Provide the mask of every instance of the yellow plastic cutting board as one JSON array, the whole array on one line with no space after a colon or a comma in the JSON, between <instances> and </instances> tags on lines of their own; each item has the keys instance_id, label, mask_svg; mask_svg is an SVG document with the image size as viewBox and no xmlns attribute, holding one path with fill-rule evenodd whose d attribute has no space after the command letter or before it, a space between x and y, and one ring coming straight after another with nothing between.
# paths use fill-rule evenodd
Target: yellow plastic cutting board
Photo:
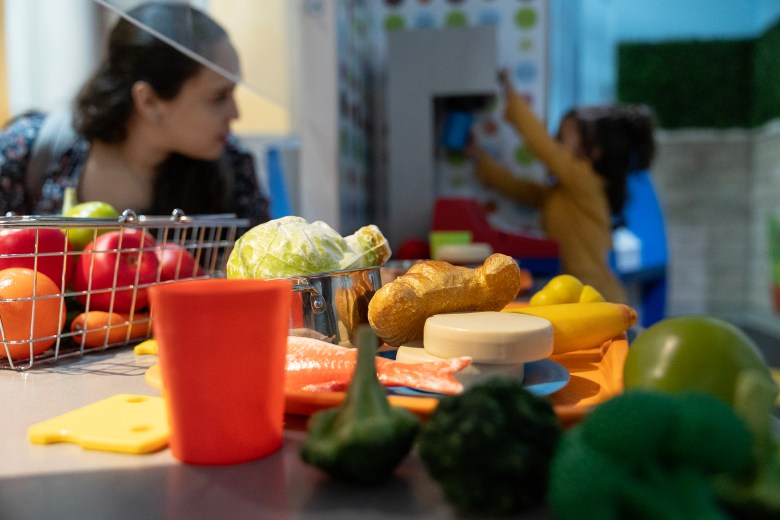
<instances>
[{"instance_id":1,"label":"yellow plastic cutting board","mask_svg":"<svg viewBox=\"0 0 780 520\"><path fill-rule=\"evenodd\" d=\"M163 398L159 397L127 394L119 394L34 425L28 428L28 439L35 444L47 444L63 442L75 443L86 449L118 452L132 454L144 454L160 450L167 445L169 437L168 421Z\"/></svg>"},{"instance_id":2,"label":"yellow plastic cutting board","mask_svg":"<svg viewBox=\"0 0 780 520\"><path fill-rule=\"evenodd\" d=\"M158 342L154 339L149 339L140 343L134 347L134 355L158 355Z\"/></svg>"}]
</instances>

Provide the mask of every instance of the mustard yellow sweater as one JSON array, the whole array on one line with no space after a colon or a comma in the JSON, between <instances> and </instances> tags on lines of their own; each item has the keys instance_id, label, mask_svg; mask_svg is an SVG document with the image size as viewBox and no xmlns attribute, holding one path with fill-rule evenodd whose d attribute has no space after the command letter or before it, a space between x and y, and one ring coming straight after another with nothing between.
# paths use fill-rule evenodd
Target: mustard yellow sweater
<instances>
[{"instance_id":1,"label":"mustard yellow sweater","mask_svg":"<svg viewBox=\"0 0 780 520\"><path fill-rule=\"evenodd\" d=\"M510 197L540 210L542 230L550 238L558 241L563 272L571 274L597 289L610 302L626 302L626 297L622 286L608 265L608 255L612 245L612 228L603 178L596 173L590 161L574 157L555 140L549 136L546 129L519 94L507 98L506 119L515 126L527 145L546 166L556 182L545 184L515 177L509 169L486 154L481 153L476 162L476 174L483 182Z\"/></svg>"}]
</instances>

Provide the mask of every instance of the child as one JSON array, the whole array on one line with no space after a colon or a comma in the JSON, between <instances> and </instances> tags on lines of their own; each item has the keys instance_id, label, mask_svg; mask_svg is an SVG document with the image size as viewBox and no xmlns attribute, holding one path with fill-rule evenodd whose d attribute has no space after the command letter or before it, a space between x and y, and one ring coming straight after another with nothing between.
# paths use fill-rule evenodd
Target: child
<instances>
[{"instance_id":1,"label":"child","mask_svg":"<svg viewBox=\"0 0 780 520\"><path fill-rule=\"evenodd\" d=\"M644 106L605 106L576 108L565 114L560 123L557 140L550 138L545 128L520 95L516 94L506 73L502 71L501 78L506 100L505 119L515 127L527 145L546 166L551 176L551 182L541 183L515 177L507 167L497 162L474 143L470 143L467 153L474 163L477 177L486 184L512 198L540 210L542 230L559 244L563 272L573 275L597 289L609 302L626 302L624 288L608 265L608 256L612 248L612 230L619 224L626 199L626 178L629 171L647 168L653 157L655 149L653 134L654 123L651 111Z\"/></svg>"}]
</instances>

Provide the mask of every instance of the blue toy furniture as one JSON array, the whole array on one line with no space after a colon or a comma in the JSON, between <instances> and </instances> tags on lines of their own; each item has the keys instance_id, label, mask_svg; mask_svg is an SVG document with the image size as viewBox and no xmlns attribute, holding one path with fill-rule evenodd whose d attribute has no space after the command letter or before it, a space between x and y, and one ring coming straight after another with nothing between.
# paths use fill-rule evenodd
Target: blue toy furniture
<instances>
[{"instance_id":1,"label":"blue toy furniture","mask_svg":"<svg viewBox=\"0 0 780 520\"><path fill-rule=\"evenodd\" d=\"M643 170L631 173L628 178L628 196L625 212L625 227L638 239L641 246L638 265L628 270L620 270L614 252L610 260L612 266L627 286L638 285L640 297L640 322L642 326L647 327L664 318L666 310L668 254L664 218L649 171Z\"/></svg>"},{"instance_id":2,"label":"blue toy furniture","mask_svg":"<svg viewBox=\"0 0 780 520\"><path fill-rule=\"evenodd\" d=\"M270 147L267 152L267 163L268 181L271 203L270 208L271 218L276 219L293 214L286 187L280 152L276 147Z\"/></svg>"}]
</instances>

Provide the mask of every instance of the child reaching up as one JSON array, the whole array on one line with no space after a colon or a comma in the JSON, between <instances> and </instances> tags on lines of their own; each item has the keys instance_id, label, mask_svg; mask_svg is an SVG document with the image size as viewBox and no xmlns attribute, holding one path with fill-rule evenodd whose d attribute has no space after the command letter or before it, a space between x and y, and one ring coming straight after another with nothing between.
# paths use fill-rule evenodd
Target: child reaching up
<instances>
[{"instance_id":1,"label":"child reaching up","mask_svg":"<svg viewBox=\"0 0 780 520\"><path fill-rule=\"evenodd\" d=\"M500 76L505 96L505 118L519 133L527 146L548 169L550 181L543 183L514 176L509 168L493 159L473 141L467 146L467 153L474 163L476 176L485 184L522 203L540 210L542 231L559 244L562 270L597 289L609 302L626 302L624 288L609 267L608 257L612 247L612 231L620 221L626 200L626 178L630 171L648 168L655 152L653 115L647 107L634 105L616 105L575 108L564 115L560 122L557 138L553 139L522 97L515 92L506 72L502 71Z\"/></svg>"}]
</instances>

